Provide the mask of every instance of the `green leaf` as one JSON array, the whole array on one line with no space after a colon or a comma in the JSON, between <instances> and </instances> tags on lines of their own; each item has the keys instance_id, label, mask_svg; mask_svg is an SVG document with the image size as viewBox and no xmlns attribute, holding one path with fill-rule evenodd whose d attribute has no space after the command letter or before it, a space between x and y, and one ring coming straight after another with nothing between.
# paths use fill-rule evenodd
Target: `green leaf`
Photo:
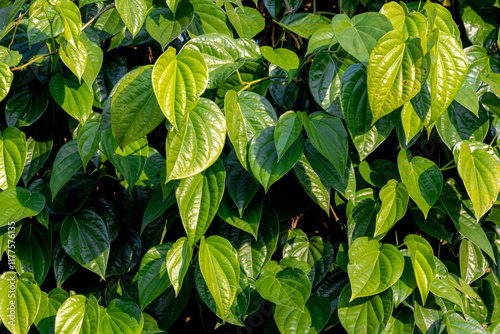
<instances>
[{"instance_id":1,"label":"green leaf","mask_svg":"<svg viewBox=\"0 0 500 334\"><path fill-rule=\"evenodd\" d=\"M35 175L38 170L40 170L48 158L50 154L53 144L52 140L40 141L36 141L30 136L27 141L27 148L26 161L22 176L24 184L27 185L32 177Z\"/></svg>"},{"instance_id":2,"label":"green leaf","mask_svg":"<svg viewBox=\"0 0 500 334\"><path fill-rule=\"evenodd\" d=\"M265 28L265 23L264 19L259 11L253 8L244 6L235 8L231 5L226 3L225 7L228 18L231 23L241 38L252 38L260 32Z\"/></svg>"},{"instance_id":3,"label":"green leaf","mask_svg":"<svg viewBox=\"0 0 500 334\"><path fill-rule=\"evenodd\" d=\"M52 167L52 171L49 183L53 202L59 192L73 176L82 166L82 161L78 149L78 141L74 139L63 145L58 151Z\"/></svg>"},{"instance_id":4,"label":"green leaf","mask_svg":"<svg viewBox=\"0 0 500 334\"><path fill-rule=\"evenodd\" d=\"M462 312L465 312L465 306L460 294L455 288L448 277L443 277L439 275L432 281L430 288L430 292L434 294L434 295L452 302L453 304L457 305Z\"/></svg>"},{"instance_id":5,"label":"green leaf","mask_svg":"<svg viewBox=\"0 0 500 334\"><path fill-rule=\"evenodd\" d=\"M89 86L93 84L98 76L103 64L103 52L100 46L94 42L94 35L86 32L82 33L80 41L83 45L87 52L88 57L86 66L82 76L84 80Z\"/></svg>"},{"instance_id":6,"label":"green leaf","mask_svg":"<svg viewBox=\"0 0 500 334\"><path fill-rule=\"evenodd\" d=\"M358 168L360 173L364 180L373 186L380 188L385 186L389 180L393 179L400 180L398 169L396 165L392 162L388 160L384 159L378 159L369 164L365 159L360 163Z\"/></svg>"},{"instance_id":7,"label":"green leaf","mask_svg":"<svg viewBox=\"0 0 500 334\"><path fill-rule=\"evenodd\" d=\"M64 32L64 23L57 10L56 6L52 5L44 1L36 1L30 7L29 14L30 18L28 21L27 33L28 37L28 45L31 46L39 42L41 42L51 38L51 36L55 37Z\"/></svg>"},{"instance_id":8,"label":"green leaf","mask_svg":"<svg viewBox=\"0 0 500 334\"><path fill-rule=\"evenodd\" d=\"M264 129L256 136L252 138L248 148L248 160L251 172L256 179L264 187L266 194L273 183L277 181L293 168L302 155L304 148L304 141L303 136L300 136L283 156L279 162L277 160L278 155L275 144L274 137L275 126Z\"/></svg>"},{"instance_id":9,"label":"green leaf","mask_svg":"<svg viewBox=\"0 0 500 334\"><path fill-rule=\"evenodd\" d=\"M354 16L352 20L345 14L336 15L332 20L333 31L342 48L362 62L368 62L370 55L378 40L388 32L394 28L388 18L379 13L370 12L372 13L365 13Z\"/></svg>"},{"instance_id":10,"label":"green leaf","mask_svg":"<svg viewBox=\"0 0 500 334\"><path fill-rule=\"evenodd\" d=\"M228 239L237 251L239 260L243 269L248 276L252 278L256 278L271 259L271 258L277 247L279 232L279 226L278 219L274 211L267 205L263 211L261 217L261 225L258 230L256 238L249 233L228 224L221 224L220 229L221 235Z\"/></svg>"},{"instance_id":11,"label":"green leaf","mask_svg":"<svg viewBox=\"0 0 500 334\"><path fill-rule=\"evenodd\" d=\"M3 46L0 46L0 62L4 63L10 67L17 66L21 60L23 56L22 54L21 54L17 51L11 51L7 48Z\"/></svg>"},{"instance_id":12,"label":"green leaf","mask_svg":"<svg viewBox=\"0 0 500 334\"><path fill-rule=\"evenodd\" d=\"M56 242L53 246L53 261L54 275L56 280L56 284L59 288L64 281L79 269L80 265L75 261L66 253L62 247L60 242Z\"/></svg>"},{"instance_id":13,"label":"green leaf","mask_svg":"<svg viewBox=\"0 0 500 334\"><path fill-rule=\"evenodd\" d=\"M227 20L226 14L223 9L222 9L211 0L194 0L189 2L191 2L194 8L195 18L188 29L190 36L196 36L209 33L220 33L232 37L234 36L231 29L226 22Z\"/></svg>"},{"instance_id":14,"label":"green leaf","mask_svg":"<svg viewBox=\"0 0 500 334\"><path fill-rule=\"evenodd\" d=\"M153 131L165 119L163 114L154 94L152 86L151 77L153 67L149 65L140 67L127 73L115 86L110 107L112 131L116 141L122 149L129 144L139 139Z\"/></svg>"},{"instance_id":15,"label":"green leaf","mask_svg":"<svg viewBox=\"0 0 500 334\"><path fill-rule=\"evenodd\" d=\"M82 295L74 295L66 299L58 309L55 319L55 334L72 333L94 333L99 331L100 316L99 313L103 311L95 297L92 294L88 299Z\"/></svg>"},{"instance_id":16,"label":"green leaf","mask_svg":"<svg viewBox=\"0 0 500 334\"><path fill-rule=\"evenodd\" d=\"M88 54L85 46L82 41L78 42L77 46L74 46L68 42L64 41L59 48L58 54L63 62L71 71L78 79L80 84L86 67L88 59Z\"/></svg>"},{"instance_id":17,"label":"green leaf","mask_svg":"<svg viewBox=\"0 0 500 334\"><path fill-rule=\"evenodd\" d=\"M486 334L487 333L483 326L473 318L466 315L463 317L458 313L455 312L445 313L445 318L447 326L448 333L453 334L470 334L468 333Z\"/></svg>"},{"instance_id":18,"label":"green leaf","mask_svg":"<svg viewBox=\"0 0 500 334\"><path fill-rule=\"evenodd\" d=\"M61 108L72 117L78 120L82 125L88 119L92 111L93 91L86 82L79 83L78 78L72 74L66 71L64 74L58 73L55 74L50 81L49 88L51 95Z\"/></svg>"},{"instance_id":19,"label":"green leaf","mask_svg":"<svg viewBox=\"0 0 500 334\"><path fill-rule=\"evenodd\" d=\"M409 251L412 265L414 270L415 278L422 300L425 304L431 284L434 280L437 274L436 264L434 260L434 254L431 246L425 239L416 235L412 234L405 237L404 242L407 246Z\"/></svg>"},{"instance_id":20,"label":"green leaf","mask_svg":"<svg viewBox=\"0 0 500 334\"><path fill-rule=\"evenodd\" d=\"M166 256L173 245L173 242L166 242L149 249L142 259L139 269L138 282L138 292L141 309L143 309L164 292L171 284L167 270Z\"/></svg>"},{"instance_id":21,"label":"green leaf","mask_svg":"<svg viewBox=\"0 0 500 334\"><path fill-rule=\"evenodd\" d=\"M414 317L417 328L424 332L428 333L439 334L442 323L442 316L441 307L436 304L436 300L433 294L430 294L428 300L424 305L421 301L419 297L418 299L415 292L414 297Z\"/></svg>"},{"instance_id":22,"label":"green leaf","mask_svg":"<svg viewBox=\"0 0 500 334\"><path fill-rule=\"evenodd\" d=\"M467 109L477 116L478 116L479 108L478 96L473 86L465 79L463 83L455 98L455 100Z\"/></svg>"},{"instance_id":23,"label":"green leaf","mask_svg":"<svg viewBox=\"0 0 500 334\"><path fill-rule=\"evenodd\" d=\"M225 322L237 293L240 277L240 268L236 251L231 245L229 241L219 236L211 236L206 239L203 235L200 242L199 264L204 279L215 302L217 311Z\"/></svg>"},{"instance_id":24,"label":"green leaf","mask_svg":"<svg viewBox=\"0 0 500 334\"><path fill-rule=\"evenodd\" d=\"M143 216L141 226L141 234L144 232L148 225L152 223L157 219L161 217L170 207L176 203L175 192L172 187L164 198L163 190L158 188L154 189L151 193L145 210Z\"/></svg>"},{"instance_id":25,"label":"green leaf","mask_svg":"<svg viewBox=\"0 0 500 334\"><path fill-rule=\"evenodd\" d=\"M285 16L278 24L285 29L290 31L304 38L309 39L312 34L319 29L327 25L330 25L330 20L323 16L310 13L296 13L289 15ZM300 4L296 4L295 9L297 9Z\"/></svg>"},{"instance_id":26,"label":"green leaf","mask_svg":"<svg viewBox=\"0 0 500 334\"><path fill-rule=\"evenodd\" d=\"M268 77L268 71L261 65L257 63L248 61L244 63L238 70L239 74L235 72L218 87L215 93L215 102L219 105L225 105L225 95L229 90L240 91L247 86L240 81L240 77L245 82L250 82L263 79ZM261 82L251 86L247 91L254 92L261 96L266 95L267 90L271 83L271 80L262 80Z\"/></svg>"},{"instance_id":27,"label":"green leaf","mask_svg":"<svg viewBox=\"0 0 500 334\"><path fill-rule=\"evenodd\" d=\"M393 285L399 279L403 272L404 264L404 260L403 255L399 252L395 246L388 244L382 244L375 240L371 240L367 237L361 237L354 240L349 249L349 257L348 272L352 289L351 301L359 297L365 297L374 295L384 291Z\"/></svg>"},{"instance_id":28,"label":"green leaf","mask_svg":"<svg viewBox=\"0 0 500 334\"><path fill-rule=\"evenodd\" d=\"M26 162L27 154L26 136L22 131L14 127L9 127L0 133L0 189L4 189L16 186L21 177Z\"/></svg>"},{"instance_id":29,"label":"green leaf","mask_svg":"<svg viewBox=\"0 0 500 334\"><path fill-rule=\"evenodd\" d=\"M132 35L134 38L140 30L144 22L148 10L146 4L145 0L116 0L116 8L121 18Z\"/></svg>"},{"instance_id":30,"label":"green leaf","mask_svg":"<svg viewBox=\"0 0 500 334\"><path fill-rule=\"evenodd\" d=\"M14 76L8 65L4 63L0 63L0 101L1 101L8 95Z\"/></svg>"},{"instance_id":31,"label":"green leaf","mask_svg":"<svg viewBox=\"0 0 500 334\"><path fill-rule=\"evenodd\" d=\"M8 100L5 109L5 115L7 123L10 126L22 127L31 125L41 117L47 108L49 103L49 92L47 87L37 88L39 87L28 85L24 85L18 89L16 89Z\"/></svg>"},{"instance_id":32,"label":"green leaf","mask_svg":"<svg viewBox=\"0 0 500 334\"><path fill-rule=\"evenodd\" d=\"M123 299L113 299L108 305L105 311L100 314L99 325L99 331L103 333L114 333L119 332L125 334L140 334L144 325L144 318L140 308L139 308L135 302Z\"/></svg>"},{"instance_id":33,"label":"green leaf","mask_svg":"<svg viewBox=\"0 0 500 334\"><path fill-rule=\"evenodd\" d=\"M78 150L83 166L85 171L88 163L92 158L98 149L101 136L99 132L100 122L100 118L93 118L86 121L84 125L82 126L78 132L78 140L77 142Z\"/></svg>"},{"instance_id":34,"label":"green leaf","mask_svg":"<svg viewBox=\"0 0 500 334\"><path fill-rule=\"evenodd\" d=\"M241 218L245 210L261 186L255 180L243 167L239 161L234 150L232 150L225 161L225 169L227 170L226 185L227 191L238 210L240 218Z\"/></svg>"},{"instance_id":35,"label":"green leaf","mask_svg":"<svg viewBox=\"0 0 500 334\"><path fill-rule=\"evenodd\" d=\"M153 89L159 104L165 116L173 126L175 130L180 128L186 115L197 105L199 96L205 91L208 83L208 69L204 58L199 52L187 49L176 55L176 51L173 47L169 47L160 57L156 62L153 69L152 76Z\"/></svg>"},{"instance_id":36,"label":"green leaf","mask_svg":"<svg viewBox=\"0 0 500 334\"><path fill-rule=\"evenodd\" d=\"M177 11L175 9L171 10L164 8L157 8L150 12L146 19L146 28L149 34L159 43L163 49L185 31L189 26L194 18L193 5L188 2L180 2Z\"/></svg>"},{"instance_id":37,"label":"green leaf","mask_svg":"<svg viewBox=\"0 0 500 334\"><path fill-rule=\"evenodd\" d=\"M15 262L16 270L20 273L29 272L33 274L35 282L40 286L41 286L47 274L48 274L52 258L52 241L50 233L47 230L39 228L34 224L23 224L23 227L16 237L15 252Z\"/></svg>"},{"instance_id":38,"label":"green leaf","mask_svg":"<svg viewBox=\"0 0 500 334\"><path fill-rule=\"evenodd\" d=\"M401 178L407 189L410 196L415 202L424 214L425 219L426 218L430 209L437 201L442 191L443 185L443 176L438 166L430 160L419 156L411 158L411 152L408 150L402 150L398 156L398 167Z\"/></svg>"},{"instance_id":39,"label":"green leaf","mask_svg":"<svg viewBox=\"0 0 500 334\"><path fill-rule=\"evenodd\" d=\"M446 221L446 214L440 211L437 207L432 207L426 219L421 211L417 210L411 210L410 212L417 226L429 235L442 240L449 240L450 237L448 232L444 225Z\"/></svg>"},{"instance_id":40,"label":"green leaf","mask_svg":"<svg viewBox=\"0 0 500 334\"><path fill-rule=\"evenodd\" d=\"M342 77L340 88L340 94L342 110L346 125L352 140L362 161L372 152L387 138L392 131L396 123L396 119L394 114L389 115L380 119L374 123L374 118L368 102L366 69L360 64L355 64L348 68Z\"/></svg>"},{"instance_id":41,"label":"green leaf","mask_svg":"<svg viewBox=\"0 0 500 334\"><path fill-rule=\"evenodd\" d=\"M149 148L146 136L129 144L125 147L122 150L114 138L111 130L106 130L101 133L101 143L103 151L113 165L126 180L130 191L139 179L141 174L145 167L149 153Z\"/></svg>"},{"instance_id":42,"label":"green leaf","mask_svg":"<svg viewBox=\"0 0 500 334\"><path fill-rule=\"evenodd\" d=\"M489 35L495 30L495 26L489 23L485 22L486 15L480 15L473 9L468 5L463 11L461 17L464 23L465 31L469 40L474 44L481 46L485 43ZM486 47L488 45L483 45Z\"/></svg>"},{"instance_id":43,"label":"green leaf","mask_svg":"<svg viewBox=\"0 0 500 334\"><path fill-rule=\"evenodd\" d=\"M482 148L477 148L472 151L468 143L464 141L459 148L457 148L458 157L457 167L459 174L463 181L468 194L472 202L477 222L487 212L490 210L496 200L500 190L500 166L497 158Z\"/></svg>"},{"instance_id":44,"label":"green leaf","mask_svg":"<svg viewBox=\"0 0 500 334\"><path fill-rule=\"evenodd\" d=\"M413 313L411 309L407 308L402 309L397 311L395 315L392 315L384 330L383 334L409 333L413 333L414 327L415 326L414 321Z\"/></svg>"},{"instance_id":45,"label":"green leaf","mask_svg":"<svg viewBox=\"0 0 500 334\"><path fill-rule=\"evenodd\" d=\"M41 296L39 309L36 316L34 323L37 329L43 334L49 334L54 333L55 325L55 321L57 312L60 307L68 298L68 294L64 289L56 288L51 290L48 294L45 292L41 292Z\"/></svg>"},{"instance_id":46,"label":"green leaf","mask_svg":"<svg viewBox=\"0 0 500 334\"><path fill-rule=\"evenodd\" d=\"M0 278L0 319L7 330L14 334L24 334L28 332L34 321L40 305L41 293L40 289L29 275L24 274L18 278L16 272L6 271Z\"/></svg>"},{"instance_id":47,"label":"green leaf","mask_svg":"<svg viewBox=\"0 0 500 334\"><path fill-rule=\"evenodd\" d=\"M374 236L378 236L387 232L393 227L395 223L402 219L406 212L408 205L409 196L405 185L392 179L380 190L379 196L382 202L381 207L376 219L376 226Z\"/></svg>"},{"instance_id":48,"label":"green leaf","mask_svg":"<svg viewBox=\"0 0 500 334\"><path fill-rule=\"evenodd\" d=\"M289 267L282 269L277 265L273 266L273 262L269 262L267 266L263 270L256 282L256 289L263 298L276 304L301 311L304 311L306 302L311 294L311 284L306 274L300 269ZM272 267L278 267L273 271L265 269Z\"/></svg>"},{"instance_id":49,"label":"green leaf","mask_svg":"<svg viewBox=\"0 0 500 334\"><path fill-rule=\"evenodd\" d=\"M334 167L337 172L342 175L347 165L348 151L348 136L340 118L335 117L323 112L315 112L304 118L304 125L309 139L314 148L326 158Z\"/></svg>"},{"instance_id":50,"label":"green leaf","mask_svg":"<svg viewBox=\"0 0 500 334\"><path fill-rule=\"evenodd\" d=\"M294 174L302 187L312 200L316 203L326 212L329 217L330 214L330 197L331 189L329 184L325 181L316 173L308 160L304 154L303 154L296 164L293 169Z\"/></svg>"},{"instance_id":51,"label":"green leaf","mask_svg":"<svg viewBox=\"0 0 500 334\"><path fill-rule=\"evenodd\" d=\"M320 332L326 324L330 316L331 305L329 299L316 294L312 294L306 303L304 312L291 308L285 306L277 305L274 311L274 320L281 333L298 334L311 334Z\"/></svg>"},{"instance_id":52,"label":"green leaf","mask_svg":"<svg viewBox=\"0 0 500 334\"><path fill-rule=\"evenodd\" d=\"M274 49L268 46L261 46L260 50L265 59L271 63L276 65L284 70L288 73L289 83L294 76L299 67L300 62L298 56L292 51L284 48L280 48Z\"/></svg>"},{"instance_id":53,"label":"green leaf","mask_svg":"<svg viewBox=\"0 0 500 334\"><path fill-rule=\"evenodd\" d=\"M368 237L373 238L376 224L376 217L380 209L380 203L374 197L372 192L370 196L366 197L362 196L356 196L356 202L354 207L352 208L353 202L348 202L348 204L351 208L346 208L346 215L348 218L347 225L348 229L347 234L349 246L356 239L359 237Z\"/></svg>"},{"instance_id":54,"label":"green leaf","mask_svg":"<svg viewBox=\"0 0 500 334\"><path fill-rule=\"evenodd\" d=\"M167 5L172 12L175 13L176 13L177 6L179 5L180 1L181 0L166 0Z\"/></svg>"},{"instance_id":55,"label":"green leaf","mask_svg":"<svg viewBox=\"0 0 500 334\"><path fill-rule=\"evenodd\" d=\"M64 35L65 39L69 42L75 47L77 47L79 43L80 32L82 23L81 15L77 5L70 1L62 1L56 4L58 10L64 23Z\"/></svg>"},{"instance_id":56,"label":"green leaf","mask_svg":"<svg viewBox=\"0 0 500 334\"><path fill-rule=\"evenodd\" d=\"M424 124L429 129L429 133L437 120L452 102L460 89L465 78L469 67L469 62L462 48L455 37L447 33L440 31L438 41L434 48L433 63L429 78L431 95L431 113L427 115L427 118Z\"/></svg>"},{"instance_id":57,"label":"green leaf","mask_svg":"<svg viewBox=\"0 0 500 334\"><path fill-rule=\"evenodd\" d=\"M76 214L70 215L65 218L62 224L60 234L61 244L65 251L69 255L82 266L104 278L108 261L109 254L110 242L107 226L100 216L90 210L84 209Z\"/></svg>"},{"instance_id":58,"label":"green leaf","mask_svg":"<svg viewBox=\"0 0 500 334\"><path fill-rule=\"evenodd\" d=\"M261 198L255 198L246 208L241 217L236 207L228 196L224 196L217 213L220 218L227 223L244 231L251 234L256 240L263 209L263 202Z\"/></svg>"},{"instance_id":59,"label":"green leaf","mask_svg":"<svg viewBox=\"0 0 500 334\"><path fill-rule=\"evenodd\" d=\"M223 114L214 102L205 98L201 98L193 110L189 111L178 131L169 131L166 143L166 181L185 178L199 173L205 170L217 160L221 153L225 143L226 121Z\"/></svg>"},{"instance_id":60,"label":"green leaf","mask_svg":"<svg viewBox=\"0 0 500 334\"><path fill-rule=\"evenodd\" d=\"M442 113L441 117L437 120L436 125L439 135L448 148L451 149L458 143L463 140L468 140L482 142L486 135L489 127L489 118L483 107L481 107L479 113L479 117L478 117L458 103L454 102L449 106L447 111Z\"/></svg>"},{"instance_id":61,"label":"green leaf","mask_svg":"<svg viewBox=\"0 0 500 334\"><path fill-rule=\"evenodd\" d=\"M172 246L169 250L166 257L167 264L167 269L170 281L175 291L176 298L181 289L184 278L189 268L190 264L193 254L193 249L190 243L186 237L182 237L177 240Z\"/></svg>"},{"instance_id":62,"label":"green leaf","mask_svg":"<svg viewBox=\"0 0 500 334\"><path fill-rule=\"evenodd\" d=\"M481 97L480 101L483 105L487 107L489 111L499 118L500 118L500 99L494 94L490 92L485 92Z\"/></svg>"},{"instance_id":63,"label":"green leaf","mask_svg":"<svg viewBox=\"0 0 500 334\"><path fill-rule=\"evenodd\" d=\"M38 215L45 206L45 197L40 193L34 193L33 196L29 190L19 187L12 187L0 193L0 228L6 225L10 222L16 222L24 218Z\"/></svg>"},{"instance_id":64,"label":"green leaf","mask_svg":"<svg viewBox=\"0 0 500 334\"><path fill-rule=\"evenodd\" d=\"M391 22L395 30L403 32L403 39L405 40L409 37L420 37L422 44L422 48L425 54L426 53L427 47L427 38L429 25L427 19L422 13L415 11L410 12L404 3L399 4L396 2L390 2L383 5L379 12L386 16Z\"/></svg>"},{"instance_id":65,"label":"green leaf","mask_svg":"<svg viewBox=\"0 0 500 334\"><path fill-rule=\"evenodd\" d=\"M307 46L307 50L306 55L308 55L317 51L324 50L328 49L333 44L337 43L336 37L333 32L332 27L326 25L316 30L310 38Z\"/></svg>"},{"instance_id":66,"label":"green leaf","mask_svg":"<svg viewBox=\"0 0 500 334\"><path fill-rule=\"evenodd\" d=\"M403 252L405 261L404 268L403 272L400 278L391 288L393 295L395 309L406 299L411 295L413 291L417 286L416 282L413 268L409 254L405 249Z\"/></svg>"},{"instance_id":67,"label":"green leaf","mask_svg":"<svg viewBox=\"0 0 500 334\"><path fill-rule=\"evenodd\" d=\"M338 305L338 316L343 327L349 334L362 333L382 333L391 316L393 308L392 291L389 289L380 294L370 297L358 298L352 301L349 301L351 294L351 287L348 283L343 289L340 295Z\"/></svg>"},{"instance_id":68,"label":"green leaf","mask_svg":"<svg viewBox=\"0 0 500 334\"><path fill-rule=\"evenodd\" d=\"M286 152L299 136L302 130L303 118L303 114L299 112L288 111L282 115L281 115L276 126L274 135L275 137L275 144L278 154L278 162L285 152Z\"/></svg>"},{"instance_id":69,"label":"green leaf","mask_svg":"<svg viewBox=\"0 0 500 334\"><path fill-rule=\"evenodd\" d=\"M489 265L487 259L482 253L480 248L471 242L467 239L463 239L460 245L459 251L460 269L461 278L468 284L469 284L478 279L485 274L487 270Z\"/></svg>"},{"instance_id":70,"label":"green leaf","mask_svg":"<svg viewBox=\"0 0 500 334\"><path fill-rule=\"evenodd\" d=\"M248 144L251 139L260 134L261 131L271 126L276 125L277 119L274 109L267 99L253 92L242 92L238 94L234 90L229 90L226 94L224 100L224 110L226 117L228 126L227 130L228 136L236 152L237 157L245 169L249 170L248 163Z\"/></svg>"},{"instance_id":71,"label":"green leaf","mask_svg":"<svg viewBox=\"0 0 500 334\"><path fill-rule=\"evenodd\" d=\"M407 41L405 41L402 31L393 31L383 36L378 42L370 56L367 75L368 99L372 110L373 116L372 123L374 123L380 118L390 113L397 108L409 101L420 91L423 84L426 80L430 67L429 57L424 57L419 38L412 38Z\"/></svg>"}]
</instances>

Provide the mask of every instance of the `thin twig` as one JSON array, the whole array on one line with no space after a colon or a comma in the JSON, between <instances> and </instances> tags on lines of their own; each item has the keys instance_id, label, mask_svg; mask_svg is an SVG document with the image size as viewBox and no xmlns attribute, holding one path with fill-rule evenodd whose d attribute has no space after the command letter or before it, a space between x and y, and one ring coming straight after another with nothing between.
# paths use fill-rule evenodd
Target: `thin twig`
<instances>
[{"instance_id":1,"label":"thin twig","mask_svg":"<svg viewBox=\"0 0 500 334\"><path fill-rule=\"evenodd\" d=\"M114 3L107 7L97 14L91 19L83 26L82 25L81 31L85 30L89 25L101 15L105 12L115 7L115 5Z\"/></svg>"},{"instance_id":2,"label":"thin twig","mask_svg":"<svg viewBox=\"0 0 500 334\"><path fill-rule=\"evenodd\" d=\"M10 43L8 47L8 48L10 52L10 48L14 41L15 35L19 24L22 18L24 17L25 13L21 13L23 14L20 14L18 19L16 23L11 42Z\"/></svg>"},{"instance_id":3,"label":"thin twig","mask_svg":"<svg viewBox=\"0 0 500 334\"><path fill-rule=\"evenodd\" d=\"M38 61L39 60L49 56L55 55L57 53L57 49L56 51L46 54L40 56L21 66L11 68L11 71L23 70L23 69L32 64Z\"/></svg>"}]
</instances>

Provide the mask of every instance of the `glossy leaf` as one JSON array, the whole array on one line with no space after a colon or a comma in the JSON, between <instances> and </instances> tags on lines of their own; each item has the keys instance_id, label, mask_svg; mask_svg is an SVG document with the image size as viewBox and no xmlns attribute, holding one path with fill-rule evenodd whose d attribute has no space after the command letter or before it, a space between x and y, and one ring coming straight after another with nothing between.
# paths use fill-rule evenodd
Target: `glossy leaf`
<instances>
[{"instance_id":1,"label":"glossy leaf","mask_svg":"<svg viewBox=\"0 0 500 334\"><path fill-rule=\"evenodd\" d=\"M53 202L54 200L61 189L82 166L82 161L78 149L78 141L75 139L68 142L61 147L56 156L52 169L50 181L50 188Z\"/></svg>"},{"instance_id":2,"label":"glossy leaf","mask_svg":"<svg viewBox=\"0 0 500 334\"><path fill-rule=\"evenodd\" d=\"M106 308L106 310L100 313L99 326L99 331L104 333L109 332L118 332L126 334L141 334L144 324L144 319L142 311L135 302L123 299L113 299Z\"/></svg>"},{"instance_id":3,"label":"glossy leaf","mask_svg":"<svg viewBox=\"0 0 500 334\"><path fill-rule=\"evenodd\" d=\"M6 225L10 222L16 222L24 218L38 215L45 206L45 197L39 193L32 193L28 190L20 187L14 187L3 191L0 195L0 228Z\"/></svg>"},{"instance_id":4,"label":"glossy leaf","mask_svg":"<svg viewBox=\"0 0 500 334\"><path fill-rule=\"evenodd\" d=\"M396 222L403 218L407 210L409 197L406 187L403 183L399 183L395 180L390 180L380 191L379 196L382 202L380 211L377 213L376 226L374 236L376 236L388 232Z\"/></svg>"},{"instance_id":5,"label":"glossy leaf","mask_svg":"<svg viewBox=\"0 0 500 334\"><path fill-rule=\"evenodd\" d=\"M20 273L28 272L33 274L35 281L40 287L48 274L52 258L52 240L51 236L45 228L39 228L34 224L30 224L23 227L16 237L15 250L15 262L16 270Z\"/></svg>"},{"instance_id":6,"label":"glossy leaf","mask_svg":"<svg viewBox=\"0 0 500 334\"><path fill-rule=\"evenodd\" d=\"M405 237L404 241L408 248L412 264L414 270L415 278L422 300L425 302L429 293L430 286L436 277L437 271L432 248L428 242L422 237L412 234Z\"/></svg>"},{"instance_id":7,"label":"glossy leaf","mask_svg":"<svg viewBox=\"0 0 500 334\"><path fill-rule=\"evenodd\" d=\"M281 68L287 72L289 78L288 82L292 82L290 80L295 74L298 69L300 61L297 55L292 51L284 48L280 48L274 49L268 46L263 46L260 50L265 59Z\"/></svg>"},{"instance_id":8,"label":"glossy leaf","mask_svg":"<svg viewBox=\"0 0 500 334\"><path fill-rule=\"evenodd\" d=\"M78 151L83 165L84 171L88 163L92 158L96 152L98 148L100 140L100 133L98 132L100 125L100 119L93 118L88 120L81 128L78 133L78 143L77 141Z\"/></svg>"},{"instance_id":9,"label":"glossy leaf","mask_svg":"<svg viewBox=\"0 0 500 334\"><path fill-rule=\"evenodd\" d=\"M218 210L217 213L220 218L227 223L244 231L251 234L256 240L263 209L263 201L259 198L255 198L247 207L242 216L240 216L238 210L227 195L222 201Z\"/></svg>"},{"instance_id":10,"label":"glossy leaf","mask_svg":"<svg viewBox=\"0 0 500 334\"><path fill-rule=\"evenodd\" d=\"M18 127L31 125L41 117L47 108L49 103L49 91L46 87L35 89L36 86L24 85L23 86L15 90L11 96L7 101L5 112L6 119L8 126L18 126Z\"/></svg>"},{"instance_id":11,"label":"glossy leaf","mask_svg":"<svg viewBox=\"0 0 500 334\"><path fill-rule=\"evenodd\" d=\"M482 253L480 248L471 242L467 239L463 239L460 245L459 253L460 265L460 270L461 278L468 284L469 284L481 277L484 273L485 274L488 268L488 262L486 258Z\"/></svg>"},{"instance_id":12,"label":"glossy leaf","mask_svg":"<svg viewBox=\"0 0 500 334\"><path fill-rule=\"evenodd\" d=\"M235 8L231 5L227 4L225 6L227 15L229 20L241 38L251 38L263 30L265 26L265 22L264 19L259 11L253 8L244 6Z\"/></svg>"},{"instance_id":13,"label":"glossy leaf","mask_svg":"<svg viewBox=\"0 0 500 334\"><path fill-rule=\"evenodd\" d=\"M147 6L145 0L116 0L116 8L121 18L131 33L133 37L139 32L143 24L146 17L147 10Z\"/></svg>"},{"instance_id":14,"label":"glossy leaf","mask_svg":"<svg viewBox=\"0 0 500 334\"><path fill-rule=\"evenodd\" d=\"M172 246L169 250L166 257L167 265L167 269L171 284L173 286L177 296L182 287L183 280L189 268L191 260L193 254L193 250L190 243L188 242L187 238L184 237L177 240Z\"/></svg>"},{"instance_id":15,"label":"glossy leaf","mask_svg":"<svg viewBox=\"0 0 500 334\"><path fill-rule=\"evenodd\" d=\"M68 293L66 291L59 288L55 288L48 293L44 292L41 293L40 306L35 319L34 323L38 330L43 334L47 334L54 333L55 325L55 320L58 310L68 297Z\"/></svg>"},{"instance_id":16,"label":"glossy leaf","mask_svg":"<svg viewBox=\"0 0 500 334\"><path fill-rule=\"evenodd\" d=\"M11 86L14 76L8 65L4 63L0 63L0 101L2 101L8 94L10 90Z\"/></svg>"},{"instance_id":17,"label":"glossy leaf","mask_svg":"<svg viewBox=\"0 0 500 334\"><path fill-rule=\"evenodd\" d=\"M163 49L185 31L192 22L194 15L192 3L184 2L180 2L177 9L170 10L165 8L157 8L150 12L146 19L146 28L151 36L161 45Z\"/></svg>"},{"instance_id":18,"label":"glossy leaf","mask_svg":"<svg viewBox=\"0 0 500 334\"><path fill-rule=\"evenodd\" d=\"M16 186L21 177L26 161L27 154L26 137L22 131L14 127L9 127L0 133L0 189L4 189Z\"/></svg>"}]
</instances>

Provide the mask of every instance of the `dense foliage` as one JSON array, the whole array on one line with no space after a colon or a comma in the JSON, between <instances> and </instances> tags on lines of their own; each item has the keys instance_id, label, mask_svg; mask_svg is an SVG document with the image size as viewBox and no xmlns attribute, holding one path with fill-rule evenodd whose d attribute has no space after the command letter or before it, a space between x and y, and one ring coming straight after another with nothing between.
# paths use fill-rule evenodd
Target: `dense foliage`
<instances>
[{"instance_id":1,"label":"dense foliage","mask_svg":"<svg viewBox=\"0 0 500 334\"><path fill-rule=\"evenodd\" d=\"M499 44L500 7L496 0L397 3L378 0L313 1L291 0L241 1L237 0L77 0L0 0L0 148L0 333L137 333L184 332L313 334L322 331L357 333L500 333L500 160L497 138L500 128L500 61Z\"/></svg>"}]
</instances>

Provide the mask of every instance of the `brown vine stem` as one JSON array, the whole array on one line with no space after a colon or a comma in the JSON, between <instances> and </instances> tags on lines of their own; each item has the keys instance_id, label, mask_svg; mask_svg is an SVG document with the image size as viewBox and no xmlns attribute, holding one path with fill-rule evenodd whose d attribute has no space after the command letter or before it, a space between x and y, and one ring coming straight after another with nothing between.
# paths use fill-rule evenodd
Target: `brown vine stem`
<instances>
[{"instance_id":1,"label":"brown vine stem","mask_svg":"<svg viewBox=\"0 0 500 334\"><path fill-rule=\"evenodd\" d=\"M20 14L15 26L13 34L12 39L8 47L8 48L10 52L10 48L14 41L14 38L19 24L22 18L24 17L25 13L21 14Z\"/></svg>"},{"instance_id":2,"label":"brown vine stem","mask_svg":"<svg viewBox=\"0 0 500 334\"><path fill-rule=\"evenodd\" d=\"M105 8L100 12L97 14L91 19L83 26L82 25L81 31L85 30L89 25L101 15L105 12L115 7L115 5L114 3Z\"/></svg>"}]
</instances>

